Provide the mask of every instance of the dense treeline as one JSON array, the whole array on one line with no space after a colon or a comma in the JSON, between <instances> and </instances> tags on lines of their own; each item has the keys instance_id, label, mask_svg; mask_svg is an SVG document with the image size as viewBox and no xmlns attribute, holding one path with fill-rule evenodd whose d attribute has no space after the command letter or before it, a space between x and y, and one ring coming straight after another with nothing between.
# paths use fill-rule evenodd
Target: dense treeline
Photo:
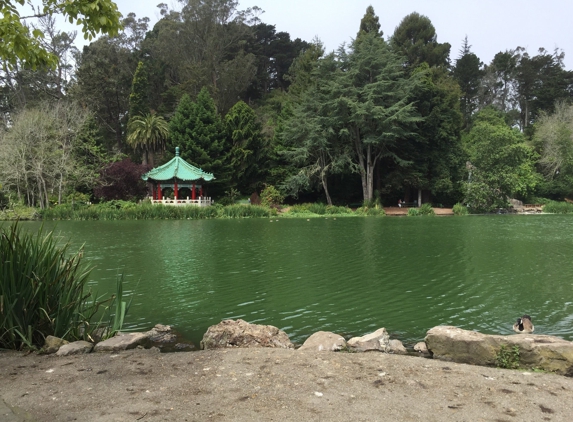
<instances>
[{"instance_id":1,"label":"dense treeline","mask_svg":"<svg viewBox=\"0 0 573 422\"><path fill-rule=\"evenodd\" d=\"M325 52L320 40L302 41L261 21L259 8L242 10L235 0L184 0L180 11L160 3L161 19L149 29L149 19L130 14L123 21L123 30L114 36L104 36L79 51L74 47L75 34L59 31L50 16L39 21L47 51L58 57L58 66L32 69L24 62L4 63L0 72L2 130L0 148L0 201L5 207L9 201L40 207L77 200L138 199L145 194L145 186L136 179L140 173L171 159L178 145L185 160L217 176L208 193L217 199L260 192L265 186L274 185L291 201L315 201L343 205L363 202L393 204L400 200L449 205L462 202L479 211L506 206L508 196L535 203L536 197L560 199L573 194L573 72L564 69L564 52L540 49L534 56L521 47L500 52L486 65L473 53L467 37L457 57L452 57L450 44L440 42L429 18L412 12L389 34L385 34L371 5L367 10L352 41L335 52Z\"/></svg>"}]
</instances>

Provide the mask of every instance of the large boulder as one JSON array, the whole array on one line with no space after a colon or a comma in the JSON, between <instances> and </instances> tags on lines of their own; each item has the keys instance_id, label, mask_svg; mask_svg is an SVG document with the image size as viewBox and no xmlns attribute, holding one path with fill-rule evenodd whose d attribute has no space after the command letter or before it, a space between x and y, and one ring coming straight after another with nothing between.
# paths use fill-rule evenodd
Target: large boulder
<instances>
[{"instance_id":1,"label":"large boulder","mask_svg":"<svg viewBox=\"0 0 573 422\"><path fill-rule=\"evenodd\" d=\"M516 345L519 349L519 368L536 368L563 374L573 375L573 343L553 336L526 334L518 334L505 336L497 335L487 335L450 326L437 326L428 331L425 340L428 350L432 353L434 358L443 360L477 365L492 366L496 365L496 359L503 347L507 350L512 350Z\"/></svg>"},{"instance_id":2,"label":"large boulder","mask_svg":"<svg viewBox=\"0 0 573 422\"><path fill-rule=\"evenodd\" d=\"M252 348L264 347L293 349L294 346L286 333L275 326L251 324L241 319L236 320L224 320L220 323L209 327L201 342L201 349L212 349L233 347Z\"/></svg>"},{"instance_id":3,"label":"large boulder","mask_svg":"<svg viewBox=\"0 0 573 422\"><path fill-rule=\"evenodd\" d=\"M391 350L389 335L385 328L381 328L373 333L360 337L354 337L347 341L347 345L348 349L355 352L379 351L382 352L390 352Z\"/></svg>"},{"instance_id":4,"label":"large boulder","mask_svg":"<svg viewBox=\"0 0 573 422\"><path fill-rule=\"evenodd\" d=\"M346 348L346 341L342 336L335 334L331 332L319 331L320 332L313 333L303 344L298 350L325 351L338 351L342 350Z\"/></svg>"},{"instance_id":5,"label":"large boulder","mask_svg":"<svg viewBox=\"0 0 573 422\"><path fill-rule=\"evenodd\" d=\"M401 341L396 339L391 339L389 342L389 351L387 352L394 354L398 354L407 355L408 353L407 349L406 349Z\"/></svg>"}]
</instances>

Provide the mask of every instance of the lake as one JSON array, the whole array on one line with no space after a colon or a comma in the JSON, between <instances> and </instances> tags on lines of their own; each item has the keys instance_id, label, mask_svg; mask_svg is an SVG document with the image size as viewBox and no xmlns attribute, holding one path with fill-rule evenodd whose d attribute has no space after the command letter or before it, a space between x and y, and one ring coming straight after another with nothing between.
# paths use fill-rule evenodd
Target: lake
<instances>
[{"instance_id":1,"label":"lake","mask_svg":"<svg viewBox=\"0 0 573 422\"><path fill-rule=\"evenodd\" d=\"M497 215L458 217L394 217L286 219L258 219L159 221L65 221L44 223L64 240L70 240L75 250L85 243L85 260L94 266L89 286L99 294L114 292L117 275L124 274L126 282L124 291L134 299L126 319L127 328L145 330L157 323L168 324L197 345L208 327L227 318L241 318L252 323L273 325L285 330L294 343L302 343L312 333L320 330L333 331L346 337L363 335L382 327L407 345L422 340L427 330L437 325L452 325L491 334L511 334L514 320L525 313L531 315L538 334L553 334L573 341L573 220L570 216L544 215L526 216ZM34 229L42 224L37 222L21 222L22 226Z\"/></svg>"}]
</instances>

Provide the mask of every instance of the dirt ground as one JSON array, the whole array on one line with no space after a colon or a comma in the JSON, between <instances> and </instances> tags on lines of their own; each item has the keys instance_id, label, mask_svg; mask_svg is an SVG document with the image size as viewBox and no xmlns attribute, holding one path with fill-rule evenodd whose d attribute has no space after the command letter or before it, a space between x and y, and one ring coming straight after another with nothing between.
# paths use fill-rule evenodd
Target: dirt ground
<instances>
[{"instance_id":1,"label":"dirt ground","mask_svg":"<svg viewBox=\"0 0 573 422\"><path fill-rule=\"evenodd\" d=\"M225 350L162 354L152 350L132 350L114 354L103 353L66 357L28 355L12 352L0 352L0 422L26 421L298 421L571 421L573 413L573 379L557 375L463 365L412 356L401 356L378 353L344 353L299 351L279 349L229 349Z\"/></svg>"}]
</instances>

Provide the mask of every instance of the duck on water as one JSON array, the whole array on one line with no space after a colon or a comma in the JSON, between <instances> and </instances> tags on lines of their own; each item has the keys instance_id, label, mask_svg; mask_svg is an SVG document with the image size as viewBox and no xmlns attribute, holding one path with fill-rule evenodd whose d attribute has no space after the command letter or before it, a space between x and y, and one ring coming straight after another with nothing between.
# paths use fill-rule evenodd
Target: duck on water
<instances>
[{"instance_id":1,"label":"duck on water","mask_svg":"<svg viewBox=\"0 0 573 422\"><path fill-rule=\"evenodd\" d=\"M531 333L534 331L534 327L532 323L531 318L529 315L523 315L523 316L519 318L518 317L516 322L513 326L513 330L518 333Z\"/></svg>"}]
</instances>

